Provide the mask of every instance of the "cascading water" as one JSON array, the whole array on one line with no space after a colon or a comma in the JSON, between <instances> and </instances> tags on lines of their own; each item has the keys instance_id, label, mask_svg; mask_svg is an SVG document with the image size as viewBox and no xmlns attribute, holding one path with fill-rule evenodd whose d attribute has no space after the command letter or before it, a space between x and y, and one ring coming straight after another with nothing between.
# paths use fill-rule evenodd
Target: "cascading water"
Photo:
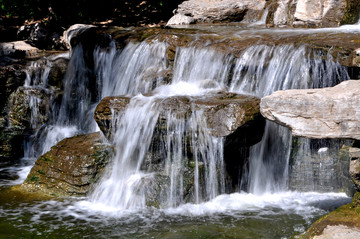
<instances>
[{"instance_id":1,"label":"cascading water","mask_svg":"<svg viewBox=\"0 0 360 239\"><path fill-rule=\"evenodd\" d=\"M237 60L234 69L234 74L230 86L230 91L254 95L261 97L268 95L278 90L329 87L349 78L346 70L337 63L333 61L332 57L328 54L324 61L322 52L308 52L305 46L295 47L291 45L272 47L261 45L259 46L252 46L245 50ZM249 159L249 168L244 168L240 188L256 194L260 194L268 192L276 192L286 190L288 185L288 169L291 144L291 135L289 130L273 123L267 122L265 132L262 141L251 149Z\"/></svg>"},{"instance_id":2,"label":"cascading water","mask_svg":"<svg viewBox=\"0 0 360 239\"><path fill-rule=\"evenodd\" d=\"M121 51L117 53L114 41L110 45L110 50L105 52L99 48L95 49L94 54L95 67L98 77L98 82L102 82L99 88L101 94L101 98L114 95L135 95L139 93L147 93L156 87L162 85L167 82L164 76L168 70L166 55L166 44L162 42L157 42L150 44L145 41L141 43L130 43ZM155 79L151 78L155 75L157 76Z\"/></svg>"},{"instance_id":3,"label":"cascading water","mask_svg":"<svg viewBox=\"0 0 360 239\"><path fill-rule=\"evenodd\" d=\"M93 200L114 208L129 209L143 208L145 205L145 194L144 194L146 178L151 177L151 174L145 174L140 171L141 166L151 142L155 125L159 114L157 106L153 100L144 101L140 98L133 98L122 117L114 117L114 142L116 147L116 151L110 171L110 176L97 187L92 196Z\"/></svg>"},{"instance_id":4,"label":"cascading water","mask_svg":"<svg viewBox=\"0 0 360 239\"><path fill-rule=\"evenodd\" d=\"M348 78L347 73L341 66L333 61L330 55L324 58L322 52L311 52L303 46L297 47L289 45L273 47L261 45L248 47L238 58L223 54L210 49L202 49L191 47L177 49L175 58L172 85L188 83L195 87L217 89L228 89L234 92L259 96L264 96L281 89L320 87L329 86ZM194 153L195 166L194 177L194 202L199 202L213 198L225 191L224 175L217 177L216 173L217 167L223 168L222 149L222 143L216 139L201 140L206 138L198 127L203 127L207 124L202 120L199 112L194 112L188 121L167 115L166 161L165 170L171 181L168 191L162 201L163 205L174 207L181 204L183 175L181 171L182 163L186 149L184 137L189 130L193 142L191 146ZM114 142L118 147L114 165L111 170L111 175L122 175L122 179L112 176L104 181L95 191L92 197L93 202L100 202L112 207L129 208L144 207L146 194L143 189L132 188L144 186L142 182L146 178L151 181L149 171L145 175L141 169L141 165L148 150L155 125L154 119L150 120L145 118L141 120L135 118L130 120L126 118L120 119L129 125L120 127L121 131L113 134L123 136ZM147 43L135 44L130 43L120 54L115 51L114 44L105 54L98 48L95 57L103 84L103 94L129 94L141 92L150 92L155 86L160 86L158 77L155 82L142 84L141 78L146 78L146 72L157 70L156 74L167 69L166 60L166 43L156 43L151 46ZM250 151L249 168L244 168L240 188L256 194L286 190L288 185L288 169L291 144L291 135L288 130L275 124L268 122L262 142L254 146ZM135 131L137 127L150 129L146 143L141 144L141 150L137 149L140 139L132 140L126 138L131 131ZM135 100L127 110L126 114L139 115L151 114L152 118L157 118L155 110L137 108L134 104L139 101ZM200 192L199 179L199 163L203 164L208 174L209 182L205 184L205 194ZM164 90L154 91L155 95L163 97L179 94L191 94L191 90L182 92L180 88L172 92L170 86L164 95ZM155 104L154 99L145 97L142 105ZM125 142L129 150L138 154L129 156L124 152ZM148 49L147 53L139 60L138 51ZM130 170L130 158L136 162L136 167ZM119 174L118 167L125 171ZM128 165L115 166L119 163ZM137 126L130 125L136 121ZM192 122L190 128L186 126ZM233 79L228 80L231 74ZM150 62L150 57L155 59ZM125 136L121 134L128 132ZM177 132L175 136L173 130Z\"/></svg>"},{"instance_id":5,"label":"cascading water","mask_svg":"<svg viewBox=\"0 0 360 239\"><path fill-rule=\"evenodd\" d=\"M116 148L113 159L106 170L104 178L97 184L89 198L40 203L37 207L24 205L21 210L30 215L31 219L24 227L31 231L34 224L42 225L55 224L49 229L52 233L62 231L58 228L77 228L72 236L78 236L88 230L89 237L105 233L99 237L170 237L171 233L185 237L191 237L191 227L208 229L213 233L226 227L240 229L230 235L242 235L245 230L248 238L269 236L269 228L278 233L273 237L280 238L283 234L291 235L296 231L304 231L304 226L308 226L313 218L325 213L316 205L325 202L330 204L343 203L349 199L344 195L311 193L283 192L290 189L298 190L293 185L304 176L300 170L289 180L289 172L297 167L289 168L289 159L292 137L287 129L268 122L261 142L251 148L248 164L243 170L240 188L248 192L225 194L227 182L224 153L224 138L211 136L208 131L203 111L193 108L188 115L180 115L173 111L165 112L160 109L162 100L175 96L185 96L191 101L195 96L210 95L215 91L223 90L261 97L280 89L322 87L330 86L348 78L346 71L328 55L323 52L289 44L276 46L254 45L244 49L239 56L215 51L210 44L202 48L190 47L177 47L173 65L166 58L168 45L162 42L148 40L141 43L129 43L123 50L117 50L113 41L108 48L95 48L92 69L84 59L84 49L79 45L73 49L72 56L64 82L64 94L60 102L53 103L51 119L34 135L42 150L35 150L34 154L41 154L61 139L80 133L87 133L96 130L92 114L95 104L104 96L123 95L134 96L123 114L113 118L112 127L113 144ZM4 211L10 220L17 220L15 214L22 215L18 211L5 207ZM287 229L279 228L279 218L293 223ZM155 192L159 193L158 204L153 202L151 196ZM327 163L326 154L321 151L320 159ZM157 158L149 155L161 156L162 163L155 162ZM304 151L308 150L306 143L300 142ZM265 230L257 229L259 224L264 224ZM79 233L77 227L86 229ZM204 222L210 222L209 226L204 227ZM302 169L303 165L299 163L298 168ZM252 230L258 230L254 235ZM168 77L171 70L173 75Z\"/></svg>"}]
</instances>

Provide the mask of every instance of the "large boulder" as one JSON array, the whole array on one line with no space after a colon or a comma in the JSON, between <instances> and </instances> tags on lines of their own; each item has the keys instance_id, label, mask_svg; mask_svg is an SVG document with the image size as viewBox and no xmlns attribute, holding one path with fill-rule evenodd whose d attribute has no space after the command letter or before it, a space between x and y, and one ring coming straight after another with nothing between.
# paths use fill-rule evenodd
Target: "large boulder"
<instances>
[{"instance_id":1,"label":"large boulder","mask_svg":"<svg viewBox=\"0 0 360 239\"><path fill-rule=\"evenodd\" d=\"M341 24L354 24L359 15L359 10L360 4L355 0L326 0L322 1L306 0L272 0L268 1L258 0L254 1L220 0L188 0L179 5L175 11L175 15L169 20L168 25L173 25L208 22L217 22L232 21L246 23L259 21L268 25L281 26L308 27L335 27Z\"/></svg>"},{"instance_id":2,"label":"large boulder","mask_svg":"<svg viewBox=\"0 0 360 239\"><path fill-rule=\"evenodd\" d=\"M258 16L261 12L264 9L266 2L265 0L255 0L257 1L249 0L240 1L236 0L219 0L215 1L211 0L188 0L190 1L185 1L179 5L176 11L176 15L169 20L168 25L186 24L196 22L210 22L233 21L239 21L244 20L246 14L251 11L256 11Z\"/></svg>"},{"instance_id":3,"label":"large boulder","mask_svg":"<svg viewBox=\"0 0 360 239\"><path fill-rule=\"evenodd\" d=\"M164 113L171 111L186 117L190 115L193 110L200 110L204 111L204 114L210 134L216 137L222 137L227 136L235 132L240 127L255 118L259 113L259 99L251 96L240 95L233 93L218 92L217 94L198 97L178 96L170 97L163 99L159 99L160 117L160 119L164 119ZM111 127L110 127L114 113L120 114L124 112L130 101L129 97L122 96L120 97L106 97L99 103L95 111L95 119L105 135L109 136L111 132Z\"/></svg>"},{"instance_id":4,"label":"large boulder","mask_svg":"<svg viewBox=\"0 0 360 239\"><path fill-rule=\"evenodd\" d=\"M97 132L92 134L76 136L62 140L56 145L52 147L50 151L39 157L24 183L18 189L28 192L34 192L51 196L84 196L88 194L91 189L92 185L98 181L102 174L112 154L112 146L103 142L101 133Z\"/></svg>"},{"instance_id":5,"label":"large boulder","mask_svg":"<svg viewBox=\"0 0 360 239\"><path fill-rule=\"evenodd\" d=\"M261 112L263 116L270 120L291 128L293 135L302 137L315 138L339 138L360 139L360 108L358 107L360 103L360 81L350 80L341 83L334 87L319 89L289 90L276 92L269 96L265 97L261 100Z\"/></svg>"},{"instance_id":6,"label":"large boulder","mask_svg":"<svg viewBox=\"0 0 360 239\"><path fill-rule=\"evenodd\" d=\"M24 41L15 41L13 42L8 42L0 43L0 57L5 57L20 58L36 56L40 51L39 49L29 44Z\"/></svg>"},{"instance_id":7,"label":"large boulder","mask_svg":"<svg viewBox=\"0 0 360 239\"><path fill-rule=\"evenodd\" d=\"M18 30L17 35L18 39L24 40L31 45L41 49L58 49L63 48L59 31L58 27L51 22L50 23L44 22L35 22L25 25L21 26Z\"/></svg>"}]
</instances>

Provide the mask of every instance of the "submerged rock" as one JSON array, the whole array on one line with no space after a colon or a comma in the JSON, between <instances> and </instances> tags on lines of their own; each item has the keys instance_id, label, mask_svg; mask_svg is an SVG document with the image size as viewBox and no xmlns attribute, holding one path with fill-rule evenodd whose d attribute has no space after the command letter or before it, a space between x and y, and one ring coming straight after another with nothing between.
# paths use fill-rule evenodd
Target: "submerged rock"
<instances>
[{"instance_id":1,"label":"submerged rock","mask_svg":"<svg viewBox=\"0 0 360 239\"><path fill-rule=\"evenodd\" d=\"M33 192L53 196L84 196L88 194L92 185L98 181L104 170L112 154L112 147L108 144L104 143L102 139L101 133L97 132L92 134L76 136L62 140L56 145L52 147L50 151L39 157L24 183L18 189L29 192Z\"/></svg>"},{"instance_id":2,"label":"submerged rock","mask_svg":"<svg viewBox=\"0 0 360 239\"><path fill-rule=\"evenodd\" d=\"M315 138L339 138L360 139L360 108L358 107L360 103L360 81L350 80L341 83L334 87L319 89L291 90L281 91L276 92L269 96L265 97L261 100L261 113L268 119L276 122L287 127L291 128L293 135L302 137Z\"/></svg>"},{"instance_id":3,"label":"submerged rock","mask_svg":"<svg viewBox=\"0 0 360 239\"><path fill-rule=\"evenodd\" d=\"M203 110L206 118L207 126L211 135L218 137L222 137L230 135L247 122L254 119L255 116L259 114L259 99L255 97L236 94L232 93L218 92L217 94L198 97L178 96L169 97L164 99L159 99L160 108L161 112L165 113L170 111L183 116L189 116L193 110ZM105 135L110 136L111 132L110 124L113 119L113 113L121 114L125 111L126 107L130 101L130 97L106 97L99 103L95 111L95 119L99 126ZM160 112L160 114L160 120L162 117Z\"/></svg>"}]
</instances>

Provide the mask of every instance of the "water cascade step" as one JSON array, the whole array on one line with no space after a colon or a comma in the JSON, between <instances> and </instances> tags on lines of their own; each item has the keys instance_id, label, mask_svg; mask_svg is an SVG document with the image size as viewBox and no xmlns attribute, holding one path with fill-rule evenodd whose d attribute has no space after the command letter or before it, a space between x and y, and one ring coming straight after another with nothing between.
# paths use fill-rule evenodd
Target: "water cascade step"
<instances>
[{"instance_id":1,"label":"water cascade step","mask_svg":"<svg viewBox=\"0 0 360 239\"><path fill-rule=\"evenodd\" d=\"M167 115L161 113L159 103L175 96L196 97L222 92L227 92L262 97L279 90L297 88L320 88L334 85L349 78L346 68L338 63L331 52L299 44L254 44L242 45L232 53L215 47L220 41L199 46L199 42L181 45L174 48L172 38L162 38L160 34L142 41L129 41L123 49L118 49L116 40L112 40L108 46L101 45L89 50L80 43L72 48L72 55L67 72L63 82L64 92L59 102L53 104L51 119L37 136L45 151L49 149L45 142L53 145L62 138L81 133L89 133L98 129L92 115L96 106L105 96L121 96L130 97L124 111L99 127L112 135L111 142L116 146L116 154L109 166L103 180L95 189L91 197L92 202L118 208L142 208L150 204L162 207L175 207L185 202L198 203L209 200L224 192L232 192L236 189L226 190L227 180L224 147L227 135L215 135L211 133L212 126L205 120L206 112L191 105L191 114L179 116L179 112L172 108ZM237 179L233 181L238 183L237 190L243 190L256 194L288 191L290 155L292 137L288 130L267 121L262 141L252 147L244 149L245 157L239 156ZM153 162L148 160L149 152L155 146L164 149L159 155L164 159L161 171L165 172L159 176L153 168ZM168 125L161 131L165 133L160 137L156 131L157 119L161 116ZM158 190L159 198L152 200L148 192L149 188ZM190 154L192 158L187 165L189 169L186 173L182 167ZM184 182L192 178L190 185ZM154 139L159 139L156 146ZM110 109L111 114L117 114ZM231 47L237 46L233 42ZM228 117L222 121L227 122Z\"/></svg>"}]
</instances>

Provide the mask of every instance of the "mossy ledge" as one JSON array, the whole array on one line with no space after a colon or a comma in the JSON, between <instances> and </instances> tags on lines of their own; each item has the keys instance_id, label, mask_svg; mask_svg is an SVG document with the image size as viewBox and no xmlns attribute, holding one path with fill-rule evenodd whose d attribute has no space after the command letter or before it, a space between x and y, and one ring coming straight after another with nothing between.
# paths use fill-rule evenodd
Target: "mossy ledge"
<instances>
[{"instance_id":1,"label":"mossy ledge","mask_svg":"<svg viewBox=\"0 0 360 239\"><path fill-rule=\"evenodd\" d=\"M329 226L339 226L344 228L348 228L349 230L360 231L360 192L357 192L354 196L352 202L348 204L344 205L324 216L319 219L314 223L311 226L304 235L300 236L301 239L307 239L316 238L323 234L324 230Z\"/></svg>"}]
</instances>

